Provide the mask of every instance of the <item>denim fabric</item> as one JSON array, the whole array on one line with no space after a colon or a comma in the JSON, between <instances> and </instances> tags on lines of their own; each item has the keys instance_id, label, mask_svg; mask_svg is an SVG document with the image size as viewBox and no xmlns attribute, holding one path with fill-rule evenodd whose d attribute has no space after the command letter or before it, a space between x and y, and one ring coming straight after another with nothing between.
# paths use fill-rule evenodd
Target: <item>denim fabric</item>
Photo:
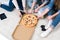
<instances>
[{"instance_id":1,"label":"denim fabric","mask_svg":"<svg viewBox=\"0 0 60 40\"><path fill-rule=\"evenodd\" d=\"M47 15L50 16L54 14L55 13L55 9L53 7L48 13Z\"/></svg>"},{"instance_id":2,"label":"denim fabric","mask_svg":"<svg viewBox=\"0 0 60 40\"><path fill-rule=\"evenodd\" d=\"M31 8L33 2L36 2L37 5L41 5L43 2L40 0L27 0L27 6ZM46 2L48 2L48 0L43 1ZM36 5L35 4L35 6L36 6Z\"/></svg>"},{"instance_id":3,"label":"denim fabric","mask_svg":"<svg viewBox=\"0 0 60 40\"><path fill-rule=\"evenodd\" d=\"M60 11L59 14L53 19L52 26L55 28L60 21Z\"/></svg>"},{"instance_id":4,"label":"denim fabric","mask_svg":"<svg viewBox=\"0 0 60 40\"><path fill-rule=\"evenodd\" d=\"M0 7L8 11L13 11L13 10L15 7L13 3L12 4L12 0L10 0L9 3L9 5L1 4L1 6ZM19 4L19 9L22 10L23 10L22 1L23 0L17 0L18 6Z\"/></svg>"},{"instance_id":5,"label":"denim fabric","mask_svg":"<svg viewBox=\"0 0 60 40\"><path fill-rule=\"evenodd\" d=\"M27 6L31 8L33 2L36 2L37 4L41 4L41 1L39 0L39 1L38 0L27 0ZM35 6L36 7L36 5ZM37 1L38 1L38 2ZM40 3L39 3L40 2Z\"/></svg>"},{"instance_id":6,"label":"denim fabric","mask_svg":"<svg viewBox=\"0 0 60 40\"><path fill-rule=\"evenodd\" d=\"M19 9L22 10L23 10L22 0L17 0L18 6L19 4Z\"/></svg>"},{"instance_id":7,"label":"denim fabric","mask_svg":"<svg viewBox=\"0 0 60 40\"><path fill-rule=\"evenodd\" d=\"M27 1L27 6L31 8L33 1L34 0L27 0L26 3Z\"/></svg>"},{"instance_id":8,"label":"denim fabric","mask_svg":"<svg viewBox=\"0 0 60 40\"><path fill-rule=\"evenodd\" d=\"M1 4L1 8L2 8L8 11L13 11L13 10L15 7L13 3L12 4L12 0L10 0L9 3L9 5Z\"/></svg>"},{"instance_id":9,"label":"denim fabric","mask_svg":"<svg viewBox=\"0 0 60 40\"><path fill-rule=\"evenodd\" d=\"M47 5L50 10L52 8L54 4L54 0L50 0L50 3Z\"/></svg>"},{"instance_id":10,"label":"denim fabric","mask_svg":"<svg viewBox=\"0 0 60 40\"><path fill-rule=\"evenodd\" d=\"M33 0L33 2L37 2L37 0Z\"/></svg>"},{"instance_id":11,"label":"denim fabric","mask_svg":"<svg viewBox=\"0 0 60 40\"><path fill-rule=\"evenodd\" d=\"M44 6L45 7L40 8L40 10L38 11L40 14L47 8L51 11L47 14L49 15L53 14L51 12L54 10L51 10L54 4L54 1L50 0L49 4Z\"/></svg>"}]
</instances>

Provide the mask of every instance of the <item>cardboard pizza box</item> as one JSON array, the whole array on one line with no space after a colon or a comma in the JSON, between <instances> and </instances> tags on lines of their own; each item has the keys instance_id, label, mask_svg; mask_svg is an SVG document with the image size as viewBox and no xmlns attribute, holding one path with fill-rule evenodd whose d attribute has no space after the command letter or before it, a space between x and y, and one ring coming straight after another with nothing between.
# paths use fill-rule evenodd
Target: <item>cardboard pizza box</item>
<instances>
[{"instance_id":1,"label":"cardboard pizza box","mask_svg":"<svg viewBox=\"0 0 60 40\"><path fill-rule=\"evenodd\" d=\"M31 28L27 28L20 26L19 28L18 26L13 34L13 38L16 40L30 40L33 34L35 27Z\"/></svg>"},{"instance_id":2,"label":"cardboard pizza box","mask_svg":"<svg viewBox=\"0 0 60 40\"><path fill-rule=\"evenodd\" d=\"M20 25L21 21L20 22L18 26L17 26L13 34L14 35L12 35L15 40L31 40L31 38L34 32L35 28L35 26L33 27L27 27ZM23 19L23 18L22 17L22 19ZM23 21L23 23L24 23L24 22Z\"/></svg>"}]
</instances>

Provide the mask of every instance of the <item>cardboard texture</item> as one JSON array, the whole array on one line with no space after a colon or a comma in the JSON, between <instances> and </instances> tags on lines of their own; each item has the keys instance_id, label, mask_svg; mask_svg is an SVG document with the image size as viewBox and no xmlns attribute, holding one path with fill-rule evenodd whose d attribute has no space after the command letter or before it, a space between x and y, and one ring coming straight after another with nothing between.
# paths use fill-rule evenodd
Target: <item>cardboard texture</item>
<instances>
[{"instance_id":1,"label":"cardboard texture","mask_svg":"<svg viewBox=\"0 0 60 40\"><path fill-rule=\"evenodd\" d=\"M27 28L20 26L18 27L17 27L13 35L13 38L16 40L30 40L33 34L35 27L31 28Z\"/></svg>"}]
</instances>

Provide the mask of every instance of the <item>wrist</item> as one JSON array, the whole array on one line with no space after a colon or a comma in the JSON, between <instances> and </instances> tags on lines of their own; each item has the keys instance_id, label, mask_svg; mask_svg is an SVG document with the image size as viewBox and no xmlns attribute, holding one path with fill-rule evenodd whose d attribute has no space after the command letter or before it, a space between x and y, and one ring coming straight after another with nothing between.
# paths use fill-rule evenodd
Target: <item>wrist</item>
<instances>
[{"instance_id":1,"label":"wrist","mask_svg":"<svg viewBox=\"0 0 60 40\"><path fill-rule=\"evenodd\" d=\"M33 10L33 8L30 9Z\"/></svg>"}]
</instances>

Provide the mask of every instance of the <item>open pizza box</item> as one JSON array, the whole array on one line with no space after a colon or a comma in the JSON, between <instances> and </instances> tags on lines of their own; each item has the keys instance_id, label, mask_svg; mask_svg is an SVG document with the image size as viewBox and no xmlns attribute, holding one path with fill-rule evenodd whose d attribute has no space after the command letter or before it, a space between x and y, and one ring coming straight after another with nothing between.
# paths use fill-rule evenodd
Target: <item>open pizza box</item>
<instances>
[{"instance_id":1,"label":"open pizza box","mask_svg":"<svg viewBox=\"0 0 60 40\"><path fill-rule=\"evenodd\" d=\"M22 17L22 19L20 20L19 25L18 24L12 36L13 36L14 40L31 40L31 38L34 32L34 30L37 23L37 17L35 15L31 14L31 16L33 16L36 17L36 22L35 24L34 27L31 26L29 25L28 27L24 26L20 24L24 24L24 21L22 21L24 19L24 16L26 16L26 15L30 15L30 14L26 14ZM26 19L26 18L25 18ZM30 26L30 27L29 26Z\"/></svg>"}]
</instances>

